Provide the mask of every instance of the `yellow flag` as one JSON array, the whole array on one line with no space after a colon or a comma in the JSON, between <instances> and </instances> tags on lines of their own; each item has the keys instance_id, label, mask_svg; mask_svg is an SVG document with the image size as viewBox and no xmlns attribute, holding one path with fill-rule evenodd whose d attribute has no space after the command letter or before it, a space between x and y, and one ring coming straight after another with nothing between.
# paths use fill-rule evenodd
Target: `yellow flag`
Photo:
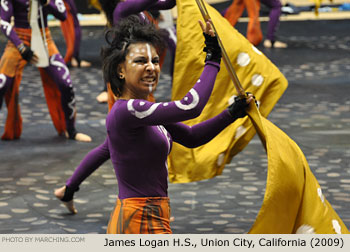
<instances>
[{"instance_id":1,"label":"yellow flag","mask_svg":"<svg viewBox=\"0 0 350 252\"><path fill-rule=\"evenodd\" d=\"M260 105L260 112L264 117L268 115L287 87L287 81L279 69L243 36L229 24L227 20L211 6L207 5L208 11L212 19L244 89L254 94ZM249 119L245 118L237 120L206 145L193 149L189 149L178 144L174 143L169 160L169 178L171 183L182 183L212 178L221 173L226 163L230 162L233 156L240 152L247 145L256 132ZM178 40L176 53L172 95L172 99L180 99L186 94L199 78L204 66L205 53L203 52L204 38L197 20L202 20L201 14L194 0L182 0L177 2L178 15L177 24L177 34ZM184 122L190 126L213 117L228 107L230 101L237 95L225 66L221 62L221 69L217 77L212 95L200 117Z\"/></svg>"},{"instance_id":2,"label":"yellow flag","mask_svg":"<svg viewBox=\"0 0 350 252\"><path fill-rule=\"evenodd\" d=\"M235 56L232 62L238 75L239 79L243 80L243 87L247 90L254 89L253 93L257 95L261 102L260 113L255 104L250 104L248 111L249 118L241 121L231 129L236 131L232 138L224 138L232 136L225 131L225 137L221 139L221 144L208 147L209 144L188 154L184 148L182 152L175 148L177 154L170 157L174 160L172 165L181 163L185 167L191 164L191 169L186 170L178 176L177 174L172 174L173 177L184 180L201 178L201 176L192 165L200 165L200 171L205 173L207 168L212 168L203 161L205 157L203 153L207 152L209 162L213 159L211 155L221 153L225 158L235 153L228 149L222 153L222 144L226 147L225 140L233 143L228 148L244 147L251 138L244 136L256 130L267 153L268 165L268 171L265 196L262 205L255 222L248 233L256 233L287 233L349 234L349 231L322 193L321 188L311 171L304 155L296 143L281 130L263 116L267 115L286 87L286 81L278 71L266 58L258 59L243 65L239 64L237 55L242 51L248 55L250 60L255 56L248 48L246 41L234 49L229 47L240 44L238 38L232 39L230 43L226 41L226 34L219 34L229 54ZM190 33L184 39L185 33L180 33L179 42L183 39L187 40L188 45L181 44L181 48L176 57L182 57L182 62L177 58L176 67L183 75L177 76L173 97L175 100L182 97L189 87L180 87L180 80L184 83L194 75L194 81L199 77L191 67L197 68L200 73L201 62L197 60L204 60L199 49L197 58L190 56L191 49L196 52L195 42L201 39ZM229 90L227 83L220 78L224 78L219 75L214 91L214 98L210 99L211 110L204 110L208 117L211 112L216 114L215 105L227 105L222 100L227 98L224 88ZM265 86L261 85L256 86L250 77L259 71L260 67L265 71L275 76L271 81L268 74L264 80L270 80L264 84L275 90L273 93L267 93L268 98L273 100L273 104L265 102L264 95L260 94ZM189 0L179 1L178 7L184 17L187 13L191 18L178 22L178 29L184 29L198 16L195 5ZM215 11L209 8L209 13L217 29L222 29L224 24ZM237 131L243 125L246 129L242 139L238 137ZM205 119L202 114L200 119L189 121L189 125ZM220 74L227 75L226 69L222 68ZM273 69L264 69L264 64ZM196 29L193 24L189 31ZM191 60L189 64L185 64L187 59ZM182 171L181 167L176 167L178 171ZM189 47L183 51L183 47ZM188 58L184 57L187 53ZM237 49L238 53L233 50ZM255 68L257 64L259 68Z\"/></svg>"},{"instance_id":3,"label":"yellow flag","mask_svg":"<svg viewBox=\"0 0 350 252\"><path fill-rule=\"evenodd\" d=\"M268 164L268 173L267 177L266 190L262 206L254 223L249 233L259 234L276 233L280 234L301 233L332 234L348 234L349 231L322 193L321 188L309 167L304 155L296 143L291 139L281 130L268 120L262 117L255 106L250 106L248 113L258 133L267 152Z\"/></svg>"}]
</instances>

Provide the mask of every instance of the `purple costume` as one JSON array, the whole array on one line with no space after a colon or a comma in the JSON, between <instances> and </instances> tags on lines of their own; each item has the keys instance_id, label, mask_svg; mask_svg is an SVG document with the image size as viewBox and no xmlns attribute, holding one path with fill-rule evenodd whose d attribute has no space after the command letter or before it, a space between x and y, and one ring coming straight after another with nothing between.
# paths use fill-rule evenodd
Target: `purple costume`
<instances>
[{"instance_id":1,"label":"purple costume","mask_svg":"<svg viewBox=\"0 0 350 252\"><path fill-rule=\"evenodd\" d=\"M73 175L66 181L66 185L73 189L77 189L82 182L101 165L110 158L109 146L108 145L108 141L106 138L106 141L89 152L84 158L76 169ZM139 13L139 16L147 22L147 18L140 12L146 10L158 10L169 9L173 8L176 4L176 0L128 0L124 2L119 2L115 9L113 13L113 24L117 23L120 19L124 18L130 15Z\"/></svg>"},{"instance_id":2,"label":"purple costume","mask_svg":"<svg viewBox=\"0 0 350 252\"><path fill-rule=\"evenodd\" d=\"M80 59L80 52L81 34L81 29L78 17L78 13L74 0L64 0L69 6L71 14L73 18L74 24L74 49L73 54L72 56L79 61Z\"/></svg>"},{"instance_id":3,"label":"purple costume","mask_svg":"<svg viewBox=\"0 0 350 252\"><path fill-rule=\"evenodd\" d=\"M2 31L9 40L14 43L16 47L22 43L18 37L16 33L12 28L10 22L12 15L14 18L14 28L24 28L29 29L31 28L28 20L29 0L1 0L0 17L1 17L0 26ZM62 0L57 0L55 2L50 0L49 4L43 7L44 24L47 28L47 15L50 13L60 20L66 20L66 13L64 5ZM40 28L42 24L38 21Z\"/></svg>"},{"instance_id":4,"label":"purple costume","mask_svg":"<svg viewBox=\"0 0 350 252\"><path fill-rule=\"evenodd\" d=\"M161 103L154 103L143 100L117 100L109 114L106 121L106 126L108 135L107 139L112 161L118 181L119 193L118 197L121 199L139 197L167 197L167 189L168 185L167 178L168 174L167 167L167 157L171 150L173 141L191 148L197 147L208 142L220 132L234 120L227 109L215 117L211 119L193 126L188 126L179 122L194 118L200 115L209 98L212 91L219 68L219 64L208 61L199 79L193 88L187 93L183 99L176 101Z\"/></svg>"},{"instance_id":5,"label":"purple costume","mask_svg":"<svg viewBox=\"0 0 350 252\"><path fill-rule=\"evenodd\" d=\"M176 4L176 0L127 0L123 2L119 2L116 7L113 14L113 24L116 24L119 20L133 14L141 13L138 15L140 15L145 19L144 15L140 12L147 10L165 10L173 8Z\"/></svg>"},{"instance_id":6,"label":"purple costume","mask_svg":"<svg viewBox=\"0 0 350 252\"><path fill-rule=\"evenodd\" d=\"M49 66L44 69L47 73L57 85L61 94L61 103L65 118L66 128L70 136L74 135L75 131L74 120L75 122L75 97L70 77L69 71L60 54L53 54L49 60ZM28 19L29 1L27 0L1 0L0 15L1 20L0 25L1 30L8 39L17 47L22 43L22 42L18 36L10 23L12 15L14 18L14 28L20 28L31 29ZM66 17L66 10L62 0L50 0L48 5L43 7L43 16L45 29L47 26L47 16L50 12L57 18L63 21ZM0 73L1 80L0 91L0 102L2 102L2 97L6 91L13 83L14 78L10 76ZM40 17L38 23L40 28L41 26Z\"/></svg>"},{"instance_id":7,"label":"purple costume","mask_svg":"<svg viewBox=\"0 0 350 252\"><path fill-rule=\"evenodd\" d=\"M270 8L269 19L268 25L267 36L265 37L271 41L276 41L275 34L278 28L280 15L281 15L281 8L282 6L280 0L260 0L263 4Z\"/></svg>"},{"instance_id":8,"label":"purple costume","mask_svg":"<svg viewBox=\"0 0 350 252\"><path fill-rule=\"evenodd\" d=\"M89 152L80 163L76 169L71 177L66 181L66 185L73 189L77 189L82 182L100 166L106 161L110 158L110 155L108 147L107 138L103 143Z\"/></svg>"},{"instance_id":9,"label":"purple costume","mask_svg":"<svg viewBox=\"0 0 350 252\"><path fill-rule=\"evenodd\" d=\"M171 150L172 140L192 149L208 142L230 124L234 121L227 109L213 118L193 126L188 126L179 122L197 117L202 111L210 96L219 68L219 64L208 61L205 66L202 74L196 84L185 96L182 100L162 103L154 103L143 100L117 100L107 118L106 125L108 135L106 141L87 155L67 184L75 189L79 184L73 180L85 179L93 171L100 162L104 162L103 157L108 158L110 154L118 181L119 199L138 197L152 197L157 196L166 197L168 184L167 157Z\"/></svg>"}]
</instances>

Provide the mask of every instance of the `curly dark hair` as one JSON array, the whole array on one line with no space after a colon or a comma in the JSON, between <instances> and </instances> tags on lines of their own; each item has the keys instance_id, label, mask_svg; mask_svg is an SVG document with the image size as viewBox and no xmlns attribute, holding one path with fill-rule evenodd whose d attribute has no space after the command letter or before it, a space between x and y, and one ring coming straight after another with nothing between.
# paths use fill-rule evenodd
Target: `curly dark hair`
<instances>
[{"instance_id":1,"label":"curly dark hair","mask_svg":"<svg viewBox=\"0 0 350 252\"><path fill-rule=\"evenodd\" d=\"M102 48L101 53L103 64L102 71L103 69L103 76L106 83L110 83L111 88L114 94L118 97L122 95L124 83L124 79L120 79L117 69L119 64L123 63L129 51L129 46L136 43L143 42L152 44L159 52L165 48L164 37L161 30L157 30L153 24L143 22L137 15L133 15L121 20L118 24L106 31L105 38L108 45Z\"/></svg>"}]
</instances>

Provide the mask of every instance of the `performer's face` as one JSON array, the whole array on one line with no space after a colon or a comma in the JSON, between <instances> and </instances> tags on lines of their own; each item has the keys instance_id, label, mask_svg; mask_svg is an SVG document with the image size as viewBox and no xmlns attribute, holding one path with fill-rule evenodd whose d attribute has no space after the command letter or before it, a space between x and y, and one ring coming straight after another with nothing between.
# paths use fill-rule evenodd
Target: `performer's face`
<instances>
[{"instance_id":1,"label":"performer's face","mask_svg":"<svg viewBox=\"0 0 350 252\"><path fill-rule=\"evenodd\" d=\"M125 62L119 65L119 73L124 75L125 81L123 90L128 92L132 94L132 98L137 98L146 99L149 93L154 91L158 83L160 71L159 61L159 57L156 50L153 45L147 43L143 43L139 43L131 44L129 47L129 51L126 57Z\"/></svg>"}]
</instances>

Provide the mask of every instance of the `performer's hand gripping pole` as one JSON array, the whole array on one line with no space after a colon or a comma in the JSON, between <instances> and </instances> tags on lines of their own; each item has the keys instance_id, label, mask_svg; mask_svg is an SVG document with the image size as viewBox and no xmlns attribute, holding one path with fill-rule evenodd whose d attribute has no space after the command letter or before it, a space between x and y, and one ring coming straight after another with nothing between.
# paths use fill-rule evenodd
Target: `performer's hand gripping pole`
<instances>
[{"instance_id":1,"label":"performer's hand gripping pole","mask_svg":"<svg viewBox=\"0 0 350 252\"><path fill-rule=\"evenodd\" d=\"M196 0L196 2L205 21L209 21L217 37L219 44L221 48L223 59L225 66L226 67L228 72L237 92L239 97L243 98L246 97L245 91L241 85L239 80L228 56L221 40L213 23L208 12L204 3L204 0Z\"/></svg>"}]
</instances>

